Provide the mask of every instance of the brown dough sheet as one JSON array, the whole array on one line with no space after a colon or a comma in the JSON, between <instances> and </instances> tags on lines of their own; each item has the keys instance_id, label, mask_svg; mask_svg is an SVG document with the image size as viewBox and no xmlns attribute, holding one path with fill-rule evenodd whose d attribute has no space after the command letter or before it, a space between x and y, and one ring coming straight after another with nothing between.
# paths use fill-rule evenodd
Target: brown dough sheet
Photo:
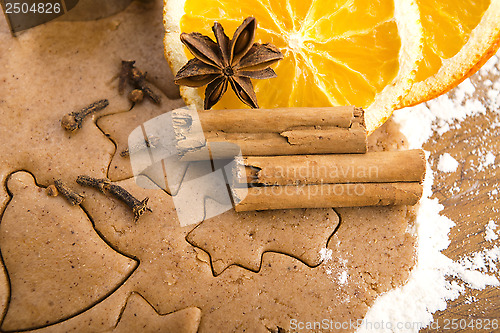
<instances>
[{"instance_id":1,"label":"brown dough sheet","mask_svg":"<svg viewBox=\"0 0 500 333\"><path fill-rule=\"evenodd\" d=\"M414 219L413 208L399 207L291 210L286 211L237 213L231 211L196 225L180 228L169 193L162 190L139 189L132 178L128 160L118 155L127 145L128 133L145 120L182 105L163 54L162 1L149 2L135 2L123 12L102 20L87 22L53 22L25 32L15 39L10 36L6 23L0 18L0 140L3 144L0 154L0 208L2 212L0 249L9 274L0 274L0 308L5 314L1 329L39 328L38 332L72 332L125 331L133 326L147 332L160 331L191 332L276 331L278 326L287 329L292 318L301 321L328 319L339 321L361 319L378 295L404 283L415 263L415 238L411 232ZM125 96L118 95L118 72L121 59L134 59L162 94L163 104L158 108L148 101L129 112L130 104ZM131 212L122 202L91 189L79 187L74 181L79 174L112 178L141 200L148 195L153 213L146 213L135 225ZM111 105L96 116L85 120L82 129L72 135L64 131L59 122L62 116L103 98L109 99ZM394 124L388 123L369 138L369 150L393 150L404 147L404 141ZM61 196L49 198L44 189L59 178L86 197L82 206L70 207ZM72 228L79 230L80 250L74 250ZM11 320L17 311L24 315ZM36 275L29 270L39 266ZM72 270L70 261L78 262Z\"/></svg>"}]
</instances>

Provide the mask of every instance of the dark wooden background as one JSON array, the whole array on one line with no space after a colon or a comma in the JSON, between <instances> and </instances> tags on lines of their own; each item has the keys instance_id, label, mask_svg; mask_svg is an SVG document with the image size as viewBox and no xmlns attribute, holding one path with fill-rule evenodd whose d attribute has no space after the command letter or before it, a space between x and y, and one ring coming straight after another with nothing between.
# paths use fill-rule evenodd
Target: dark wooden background
<instances>
[{"instance_id":1,"label":"dark wooden background","mask_svg":"<svg viewBox=\"0 0 500 333\"><path fill-rule=\"evenodd\" d=\"M491 242L485 241L485 228L490 220L494 220L499 227L496 232L500 233L500 209L499 194L494 192L497 188L500 192L500 128L493 125L500 122L500 114L491 105L487 105L488 110L486 114L468 118L460 123L459 129L450 130L442 135L436 134L424 145L424 149L431 152L430 158L433 163L432 167L435 172L435 179L433 189L434 196L445 207L441 213L453 220L457 224L450 232L451 245L443 253L455 261L469 254L500 245L500 238ZM497 319L500 326L500 289L496 287L488 287L483 290L472 290L468 287L466 292L457 299L448 302L447 310L434 313L434 320L444 324L444 320L465 319L469 322L472 319ZM437 170L438 158L444 153L448 153L460 163L456 172L450 173L444 173ZM422 332L500 332L500 329L494 330L482 330L469 328L463 329L438 330L426 328ZM485 152L490 152L496 156L495 163L481 170L476 166L480 165ZM500 280L500 274L496 272L488 274L494 274ZM476 75L475 80L481 79Z\"/></svg>"}]
</instances>

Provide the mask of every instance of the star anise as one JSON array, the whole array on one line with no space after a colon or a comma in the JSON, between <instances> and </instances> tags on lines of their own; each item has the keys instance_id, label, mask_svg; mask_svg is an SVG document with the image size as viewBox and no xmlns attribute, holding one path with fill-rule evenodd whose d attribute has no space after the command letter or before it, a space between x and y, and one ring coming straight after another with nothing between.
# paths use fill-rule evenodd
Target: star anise
<instances>
[{"instance_id":1,"label":"star anise","mask_svg":"<svg viewBox=\"0 0 500 333\"><path fill-rule=\"evenodd\" d=\"M182 42L194 56L185 66L180 69L175 78L175 84L193 87L199 87L207 85L205 92L204 108L209 109L218 102L226 91L229 82L233 90L241 101L253 108L258 108L257 99L250 79L266 79L276 77L276 73L269 66L283 58L283 54L274 45L254 43L255 33L257 25L255 17L247 17L236 30L231 41L217 21L212 28L216 39L216 43L209 37L196 32L190 33L182 33L180 37Z\"/></svg>"}]
</instances>

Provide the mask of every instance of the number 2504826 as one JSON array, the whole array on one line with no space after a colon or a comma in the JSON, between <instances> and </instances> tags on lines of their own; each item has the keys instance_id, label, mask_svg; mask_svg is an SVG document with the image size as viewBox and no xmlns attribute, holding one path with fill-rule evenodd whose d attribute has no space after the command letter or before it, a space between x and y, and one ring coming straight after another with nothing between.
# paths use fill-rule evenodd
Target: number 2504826
<instances>
[{"instance_id":1,"label":"number 2504826","mask_svg":"<svg viewBox=\"0 0 500 333\"><path fill-rule=\"evenodd\" d=\"M5 13L8 14L30 14L28 13L34 14L38 13L39 14L57 14L61 13L62 9L60 3L53 3L43 2L30 4L21 2L17 2L13 3L5 3Z\"/></svg>"}]
</instances>

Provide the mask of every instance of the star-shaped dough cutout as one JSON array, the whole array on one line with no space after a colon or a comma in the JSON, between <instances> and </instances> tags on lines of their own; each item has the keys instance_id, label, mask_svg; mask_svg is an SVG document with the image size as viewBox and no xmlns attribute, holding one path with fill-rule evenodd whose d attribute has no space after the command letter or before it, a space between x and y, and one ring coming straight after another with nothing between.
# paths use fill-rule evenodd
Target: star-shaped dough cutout
<instances>
[{"instance_id":1,"label":"star-shaped dough cutout","mask_svg":"<svg viewBox=\"0 0 500 333\"><path fill-rule=\"evenodd\" d=\"M295 257L310 266L315 266L321 263L321 249L326 247L328 239L333 233L339 222L339 217L333 209L294 209L290 210L258 211L252 212L237 212L231 210L212 218L206 220L187 235L186 239L193 245L202 249L210 254L214 274L218 275L230 265L239 265L254 271L260 271L262 254L268 251L282 253Z\"/></svg>"}]
</instances>

